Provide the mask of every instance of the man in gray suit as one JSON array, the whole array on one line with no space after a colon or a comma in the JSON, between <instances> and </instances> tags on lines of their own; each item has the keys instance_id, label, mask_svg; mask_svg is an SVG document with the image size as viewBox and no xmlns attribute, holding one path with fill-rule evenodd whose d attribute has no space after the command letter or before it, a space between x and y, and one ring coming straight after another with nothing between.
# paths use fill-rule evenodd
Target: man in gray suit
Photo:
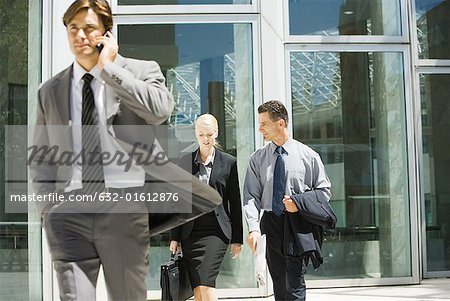
<instances>
[{"instance_id":1,"label":"man in gray suit","mask_svg":"<svg viewBox=\"0 0 450 301\"><path fill-rule=\"evenodd\" d=\"M107 0L76 0L68 9L62 19L67 30L70 47L76 59L72 65L43 84L38 93L37 126L47 127L43 130L37 130L34 139L41 144L58 145L60 151L69 150L77 154L83 153L88 144L96 142L95 151L89 155L98 155L99 147L102 153L120 147L115 138L127 141L132 135L122 132L115 132L116 137L108 142L98 133L84 132L90 126L103 126L159 124L167 120L173 110L173 99L165 84L165 80L157 63L153 61L143 61L121 57L118 53L118 45L112 34L112 13ZM148 248L149 240L148 217L146 211L123 214L115 214L95 211L68 213L68 208L77 206L74 202L48 203L43 202L39 207L41 212L59 285L61 300L95 300L95 291L99 269L102 264L110 300L131 301L146 300L146 289L145 280L148 269ZM30 167L35 193L42 195L60 192L66 199L106 191L121 195L142 192L145 181L145 170L135 162L126 170L116 165L102 165L88 164L89 156L82 156L83 164L72 163L65 166L56 164L34 164ZM50 129L53 125L67 127L67 135L52 135ZM101 180L97 182L86 179L88 172L100 176Z\"/></svg>"}]
</instances>

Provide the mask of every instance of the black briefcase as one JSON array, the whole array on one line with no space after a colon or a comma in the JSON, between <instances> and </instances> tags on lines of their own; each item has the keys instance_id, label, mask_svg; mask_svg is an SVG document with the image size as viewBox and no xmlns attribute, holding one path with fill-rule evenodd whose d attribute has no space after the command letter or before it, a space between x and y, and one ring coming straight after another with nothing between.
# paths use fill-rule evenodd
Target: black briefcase
<instances>
[{"instance_id":1,"label":"black briefcase","mask_svg":"<svg viewBox=\"0 0 450 301\"><path fill-rule=\"evenodd\" d=\"M160 284L162 292L161 299L163 301L182 301L186 300L190 298L194 295L191 285L188 273L183 257L180 256L175 259L174 255L172 255L171 259L167 262L161 265L161 269Z\"/></svg>"}]
</instances>

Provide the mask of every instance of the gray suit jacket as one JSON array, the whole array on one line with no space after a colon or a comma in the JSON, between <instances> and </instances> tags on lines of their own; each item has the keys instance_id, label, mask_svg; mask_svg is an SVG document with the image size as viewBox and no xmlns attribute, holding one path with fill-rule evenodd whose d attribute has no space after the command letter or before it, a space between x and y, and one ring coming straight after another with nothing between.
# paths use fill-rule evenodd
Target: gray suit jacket
<instances>
[{"instance_id":1,"label":"gray suit jacket","mask_svg":"<svg viewBox=\"0 0 450 301\"><path fill-rule=\"evenodd\" d=\"M125 58L119 55L113 63L105 65L100 77L106 82L105 91L105 109L108 126L115 125L134 125L159 124L167 120L173 110L173 99L171 94L165 86L165 80L157 63L153 61L144 61ZM71 82L73 70L73 65L67 68L43 84L38 93L36 128L33 139L36 145L58 145L60 152L72 151L70 100ZM59 166L46 166L42 165L38 168L32 165L30 171L33 182L35 193L43 194L58 191L63 191L72 175L72 166L66 164ZM118 137L123 138L126 142L128 137ZM56 125L61 127L50 127Z\"/></svg>"}]
</instances>

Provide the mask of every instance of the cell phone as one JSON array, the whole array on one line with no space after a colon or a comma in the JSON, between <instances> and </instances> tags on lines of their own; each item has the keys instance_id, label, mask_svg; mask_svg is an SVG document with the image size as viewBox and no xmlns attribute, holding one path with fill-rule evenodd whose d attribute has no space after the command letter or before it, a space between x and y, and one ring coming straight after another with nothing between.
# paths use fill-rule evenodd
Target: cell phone
<instances>
[{"instance_id":1,"label":"cell phone","mask_svg":"<svg viewBox=\"0 0 450 301\"><path fill-rule=\"evenodd\" d=\"M102 50L104 46L104 45L100 43L96 45L97 52L100 53ZM101 36L106 36L108 31L107 31Z\"/></svg>"}]
</instances>

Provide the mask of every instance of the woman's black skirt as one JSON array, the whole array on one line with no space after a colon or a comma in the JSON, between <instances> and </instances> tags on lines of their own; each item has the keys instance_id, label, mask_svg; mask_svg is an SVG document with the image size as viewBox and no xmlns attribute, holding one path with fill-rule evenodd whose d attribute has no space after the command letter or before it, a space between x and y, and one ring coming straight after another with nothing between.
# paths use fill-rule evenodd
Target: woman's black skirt
<instances>
[{"instance_id":1,"label":"woman's black skirt","mask_svg":"<svg viewBox=\"0 0 450 301\"><path fill-rule=\"evenodd\" d=\"M212 287L216 287L216 279L219 273L220 267L225 255L229 242L221 229L214 212L214 211L196 219L190 237L181 241L181 245L193 289L200 285Z\"/></svg>"}]
</instances>

